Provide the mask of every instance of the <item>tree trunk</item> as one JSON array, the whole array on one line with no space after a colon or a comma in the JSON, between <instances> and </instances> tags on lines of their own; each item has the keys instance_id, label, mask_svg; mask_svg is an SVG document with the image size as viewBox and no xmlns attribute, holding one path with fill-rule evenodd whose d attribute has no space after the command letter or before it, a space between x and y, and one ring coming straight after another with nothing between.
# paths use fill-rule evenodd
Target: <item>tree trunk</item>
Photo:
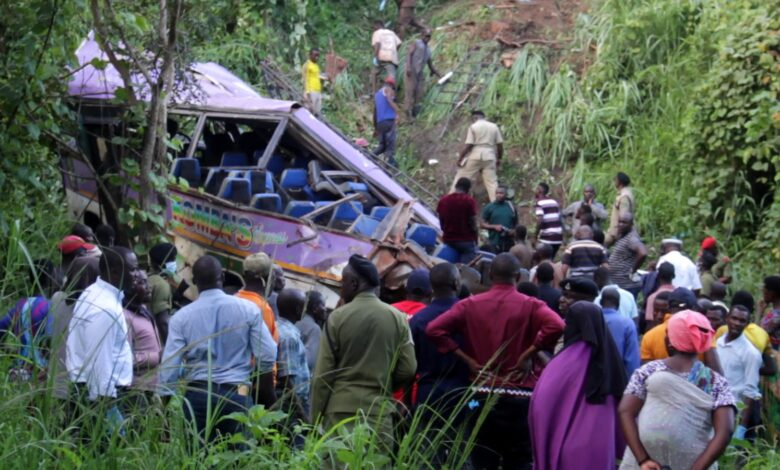
<instances>
[{"instance_id":1,"label":"tree trunk","mask_svg":"<svg viewBox=\"0 0 780 470\"><path fill-rule=\"evenodd\" d=\"M180 0L169 2L165 0L160 0L160 15L157 32L161 53L161 63L155 83L150 83L151 93L151 101L147 116L147 124L141 156L139 182L139 206L142 211L154 212L152 206L162 202L150 177L153 172L165 168L166 152L165 136L167 125L167 105L173 91L175 63L175 51L177 40L177 24L181 9ZM139 235L143 241L147 241L156 229L153 223L147 221L139 226Z\"/></svg>"}]
</instances>

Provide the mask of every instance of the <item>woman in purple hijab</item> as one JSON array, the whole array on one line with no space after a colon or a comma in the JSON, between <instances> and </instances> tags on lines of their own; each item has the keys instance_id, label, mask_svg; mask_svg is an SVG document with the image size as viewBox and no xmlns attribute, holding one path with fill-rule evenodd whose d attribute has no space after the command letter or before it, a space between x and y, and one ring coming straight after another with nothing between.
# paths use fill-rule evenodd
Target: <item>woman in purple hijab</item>
<instances>
[{"instance_id":1,"label":"woman in purple hijab","mask_svg":"<svg viewBox=\"0 0 780 470\"><path fill-rule=\"evenodd\" d=\"M616 467L616 460L623 452L624 446L617 415L617 406L627 383L627 376L619 353L606 325L600 307L590 302L580 301L571 305L565 319L564 347L551 361L544 370L534 390L530 405L530 425L534 454L534 470L580 468L612 470Z\"/></svg>"}]
</instances>

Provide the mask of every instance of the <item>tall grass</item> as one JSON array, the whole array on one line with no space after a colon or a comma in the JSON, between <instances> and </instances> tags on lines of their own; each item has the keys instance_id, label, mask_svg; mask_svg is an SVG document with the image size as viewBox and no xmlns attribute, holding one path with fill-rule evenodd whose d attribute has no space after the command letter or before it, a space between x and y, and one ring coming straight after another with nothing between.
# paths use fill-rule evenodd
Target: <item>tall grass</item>
<instances>
[{"instance_id":1,"label":"tall grass","mask_svg":"<svg viewBox=\"0 0 780 470\"><path fill-rule=\"evenodd\" d=\"M394 449L389 452L381 444L387 440L370 425L371 419L361 414L337 424L333 429L323 433L318 426L301 425L291 429L284 411L255 406L245 414L236 414L224 419L235 419L244 424L245 432L202 445L195 429L184 417L183 408L186 404L179 394L165 405L158 399L147 400L139 391L119 399L96 402L65 400L56 393L55 378L60 372L56 358L50 357L48 373L37 369L29 381L15 381L5 372L18 365L19 341L11 335L5 335L0 353L0 432L0 455L4 468L200 468L204 467L225 468L256 466L267 468L314 469L346 465L350 468L380 468L392 462L399 468L461 468L473 447L473 437L450 415L437 415L437 408L422 407L408 419L408 430L396 437ZM33 266L34 255L28 245L30 234L15 224L6 243L5 276L0 287L0 310L4 311L18 299L41 291L27 282L14 282L21 272ZM125 420L122 434L113 430L105 420L106 412L116 404L121 405ZM466 408L470 395L464 393L455 407L455 413ZM301 447L292 446L292 433L304 435L306 439ZM63 338L51 338L49 345L52 356ZM482 420L488 406L475 413L475 419ZM385 401L381 406L388 410L395 405Z\"/></svg>"}]
</instances>

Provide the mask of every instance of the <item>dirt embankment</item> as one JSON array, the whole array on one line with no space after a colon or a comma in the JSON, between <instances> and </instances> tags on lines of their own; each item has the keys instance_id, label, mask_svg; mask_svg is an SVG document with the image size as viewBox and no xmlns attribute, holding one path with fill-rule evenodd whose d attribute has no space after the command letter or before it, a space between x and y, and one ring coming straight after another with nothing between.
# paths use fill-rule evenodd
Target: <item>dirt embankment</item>
<instances>
[{"instance_id":1,"label":"dirt embankment","mask_svg":"<svg viewBox=\"0 0 780 470\"><path fill-rule=\"evenodd\" d=\"M583 0L546 0L493 2L480 0L472 1L461 21L450 21L445 24L432 24L435 38L437 31L451 37L453 32L457 32L457 40L468 43L468 55L487 52L493 61L510 68L517 54L528 44L540 44L549 47L553 55L550 61L553 67L560 63L564 46L569 41L577 15L585 11ZM468 90L460 96L449 97L453 104L452 116L427 128L423 123L404 123L403 142L422 163L422 168L417 171L417 176L432 192L441 194L447 191L456 172L456 154L461 149L469 121L469 112L476 107L480 89L467 96ZM504 170L513 166L521 166L530 152L528 143L507 141L505 145L505 160L499 174L518 174ZM515 203L532 199L535 182L544 175L536 169L531 168L524 171L523 181L508 181L516 192ZM518 119L518 116L491 116L491 109L484 109L488 116L502 124L501 119ZM481 202L487 199L480 182L476 195ZM534 126L533 119L522 118L525 126ZM430 159L435 159L439 162L432 167L426 163ZM453 8L449 1L439 8ZM456 64L467 57L456 57Z\"/></svg>"}]
</instances>

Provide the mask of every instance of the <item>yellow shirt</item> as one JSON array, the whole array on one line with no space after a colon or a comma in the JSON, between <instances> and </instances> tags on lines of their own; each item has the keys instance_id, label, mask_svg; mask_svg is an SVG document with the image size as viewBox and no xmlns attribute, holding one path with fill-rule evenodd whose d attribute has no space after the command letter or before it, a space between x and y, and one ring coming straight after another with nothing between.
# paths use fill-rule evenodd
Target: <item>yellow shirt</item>
<instances>
[{"instance_id":1,"label":"yellow shirt","mask_svg":"<svg viewBox=\"0 0 780 470\"><path fill-rule=\"evenodd\" d=\"M304 93L314 92L319 93L322 91L322 87L320 75L320 68L317 63L307 60L303 66L304 88Z\"/></svg>"},{"instance_id":2,"label":"yellow shirt","mask_svg":"<svg viewBox=\"0 0 780 470\"><path fill-rule=\"evenodd\" d=\"M768 350L771 350L769 334L762 328L754 323L749 323L744 330L743 333L748 340L762 353ZM722 325L717 331L713 340L713 347L715 347L717 339L727 333L728 329L727 325Z\"/></svg>"},{"instance_id":3,"label":"yellow shirt","mask_svg":"<svg viewBox=\"0 0 780 470\"><path fill-rule=\"evenodd\" d=\"M667 332L667 326L668 320L672 317L668 313L664 318L664 322L656 326L645 333L642 338L640 349L640 357L643 362L664 359L669 357L666 346L665 339Z\"/></svg>"}]
</instances>

